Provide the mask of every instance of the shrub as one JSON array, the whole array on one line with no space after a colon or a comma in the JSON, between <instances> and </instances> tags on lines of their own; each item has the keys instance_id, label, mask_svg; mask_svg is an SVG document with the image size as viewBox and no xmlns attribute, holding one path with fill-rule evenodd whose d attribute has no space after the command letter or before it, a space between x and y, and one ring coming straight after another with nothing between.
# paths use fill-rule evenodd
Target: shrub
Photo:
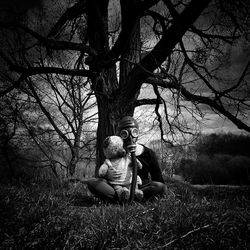
<instances>
[{"instance_id":1,"label":"shrub","mask_svg":"<svg viewBox=\"0 0 250 250\"><path fill-rule=\"evenodd\" d=\"M197 160L192 168L193 172L191 176L191 183L194 184L228 184L228 183L230 179L228 171L223 167L223 163L222 159L228 158L226 157L220 156L219 158L215 156L215 157L211 158L206 155L201 155Z\"/></svg>"},{"instance_id":2,"label":"shrub","mask_svg":"<svg viewBox=\"0 0 250 250\"><path fill-rule=\"evenodd\" d=\"M179 165L176 169L175 167L175 174L181 175L186 180L190 180L192 173L194 170L194 165L195 161L191 159L187 159L183 158L180 161Z\"/></svg>"},{"instance_id":3,"label":"shrub","mask_svg":"<svg viewBox=\"0 0 250 250\"><path fill-rule=\"evenodd\" d=\"M13 144L9 144L6 151L9 162L6 160L6 156L0 153L0 171L1 173L0 178L0 182L7 182L13 179L20 179L30 182L31 180L44 179L50 179L55 178L52 171L50 165L45 162L41 151L35 146L31 147L24 147L21 149Z\"/></svg>"},{"instance_id":4,"label":"shrub","mask_svg":"<svg viewBox=\"0 0 250 250\"><path fill-rule=\"evenodd\" d=\"M233 157L229 160L227 164L227 168L230 174L233 178L233 184L240 185L249 185L250 183L250 158L242 156L235 156L237 157Z\"/></svg>"},{"instance_id":5,"label":"shrub","mask_svg":"<svg viewBox=\"0 0 250 250\"><path fill-rule=\"evenodd\" d=\"M242 155L248 157L250 157L250 150L249 152L250 144L250 136L242 135L238 135L229 133L227 134L216 134L202 135L197 142L195 146L196 151L197 155L204 154L210 155L219 154L238 155Z\"/></svg>"},{"instance_id":6,"label":"shrub","mask_svg":"<svg viewBox=\"0 0 250 250\"><path fill-rule=\"evenodd\" d=\"M250 158L242 156L233 156L220 154L216 154L212 156L204 155L200 155L196 161L188 159L182 159L179 167L176 171L183 176L185 180L189 181L193 184L209 184L224 185L228 184L237 185L250 185Z\"/></svg>"}]
</instances>

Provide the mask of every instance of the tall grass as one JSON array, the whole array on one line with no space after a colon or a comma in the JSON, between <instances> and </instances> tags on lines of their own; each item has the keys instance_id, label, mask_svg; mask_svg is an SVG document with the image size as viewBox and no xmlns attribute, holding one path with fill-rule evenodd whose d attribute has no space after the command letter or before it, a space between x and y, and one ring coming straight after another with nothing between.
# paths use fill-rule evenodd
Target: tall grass
<instances>
[{"instance_id":1,"label":"tall grass","mask_svg":"<svg viewBox=\"0 0 250 250\"><path fill-rule=\"evenodd\" d=\"M194 193L188 186L173 184L169 185L169 191L166 197L149 202L128 204L123 206L114 204L104 204L91 197L86 197L86 189L82 185L67 187L60 185L51 187L34 184L29 186L17 185L1 186L0 215L1 224L0 231L0 249L7 249L213 249L247 249L250 243L249 238L250 204L247 195L238 194L228 197L225 192L223 199Z\"/></svg>"}]
</instances>

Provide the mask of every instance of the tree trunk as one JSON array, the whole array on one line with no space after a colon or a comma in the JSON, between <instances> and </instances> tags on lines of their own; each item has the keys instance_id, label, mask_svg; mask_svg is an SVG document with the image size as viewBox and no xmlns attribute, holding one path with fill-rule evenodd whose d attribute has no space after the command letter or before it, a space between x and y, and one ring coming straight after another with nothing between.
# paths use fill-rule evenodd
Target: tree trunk
<instances>
[{"instance_id":1,"label":"tree trunk","mask_svg":"<svg viewBox=\"0 0 250 250\"><path fill-rule=\"evenodd\" d=\"M102 148L102 144L104 140L107 136L114 135L116 132L117 122L119 119L119 107L116 106L117 101L117 97L115 94L118 88L117 78L116 73L116 68L104 70L99 74L99 78L97 81L97 87L95 92L96 96L98 111L98 124L97 133L96 156L96 174L104 159L103 149Z\"/></svg>"},{"instance_id":2,"label":"tree trunk","mask_svg":"<svg viewBox=\"0 0 250 250\"><path fill-rule=\"evenodd\" d=\"M129 45L123 55L120 65L120 81L118 86L117 82L117 78L115 66L113 69L106 70L105 73L99 75L99 83L97 80L96 86L102 86L102 89L98 89L96 93L98 108L99 119L98 119L97 142L97 152L96 156L97 162L96 175L98 170L104 159L102 147L102 143L106 136L114 135L116 132L118 121L124 116L128 115L133 116L134 110L135 108L134 103L129 103L125 102L118 106L117 104L121 93L118 89L125 88L126 90L126 83L127 77L129 73L134 66L135 63L139 62L140 58L140 50L141 46L140 35L139 28L140 30L139 19L132 33ZM134 100L136 100L140 92L136 92L135 95ZM105 95L99 94L100 93L105 93Z\"/></svg>"},{"instance_id":3,"label":"tree trunk","mask_svg":"<svg viewBox=\"0 0 250 250\"><path fill-rule=\"evenodd\" d=\"M78 161L78 159L79 149L78 149L74 147L74 148L71 149L71 159L69 165L69 173L71 177L74 175L76 167L76 165Z\"/></svg>"},{"instance_id":4,"label":"tree trunk","mask_svg":"<svg viewBox=\"0 0 250 250\"><path fill-rule=\"evenodd\" d=\"M71 158L69 166L69 172L72 177L75 173L76 165L79 159L81 139L83 124L83 116L84 108L85 107L81 106L80 111L79 123L77 127L76 128L76 132L75 137L74 144L71 149Z\"/></svg>"},{"instance_id":5,"label":"tree trunk","mask_svg":"<svg viewBox=\"0 0 250 250\"><path fill-rule=\"evenodd\" d=\"M131 91L126 88L128 75L135 64L139 62L140 58L141 41L140 40L140 24L139 19L137 20L126 45L123 49L123 54L121 55L120 72L120 80L118 86L118 78L116 69L116 65L104 69L99 63L100 59L102 60L104 55L109 51L108 40L108 20L107 13L108 1L102 1L92 0L87 2L89 13L94 13L88 16L88 25L89 41L90 45L98 54L96 58L89 58L89 65L91 70L96 73L95 77L92 77L92 87L95 93L98 109L98 123L97 134L96 157L96 174L104 159L102 144L105 137L115 134L118 121L125 115L133 115L135 106L134 107L134 102L127 103L127 102L122 103L118 106L117 104L124 90L127 91ZM122 9L123 21L129 18L130 10L131 6L127 0L127 4L122 5ZM139 90L136 94L135 92L133 101L135 101L139 94Z\"/></svg>"},{"instance_id":6,"label":"tree trunk","mask_svg":"<svg viewBox=\"0 0 250 250\"><path fill-rule=\"evenodd\" d=\"M98 99L97 97L98 111L99 116L98 119L97 137L96 152L96 170L97 172L104 159L103 148L102 149L104 139L108 136L116 134L115 133L115 128L116 126L114 122L113 112L114 112L116 108L114 104L111 102L105 97L99 97Z\"/></svg>"},{"instance_id":7,"label":"tree trunk","mask_svg":"<svg viewBox=\"0 0 250 250\"><path fill-rule=\"evenodd\" d=\"M140 36L140 20L139 18L135 21L135 25L131 31L130 37L128 37L129 42L126 48L121 56L120 69L120 76L119 85L122 90L123 91L119 94L121 95L125 92L130 92L130 89L127 88L129 75L131 71L138 62L139 64L141 57L141 46L142 44ZM123 115L123 116L128 115L133 116L135 108L135 101L136 101L138 97L140 92L138 91L134 93L133 94L133 100L128 103L126 100L123 102L119 101L120 111ZM124 8L123 13L124 11L123 17L126 21L126 18L130 18L130 6L128 2L126 4L124 1L124 6L121 6ZM138 0L134 0L134 4L139 1Z\"/></svg>"}]
</instances>

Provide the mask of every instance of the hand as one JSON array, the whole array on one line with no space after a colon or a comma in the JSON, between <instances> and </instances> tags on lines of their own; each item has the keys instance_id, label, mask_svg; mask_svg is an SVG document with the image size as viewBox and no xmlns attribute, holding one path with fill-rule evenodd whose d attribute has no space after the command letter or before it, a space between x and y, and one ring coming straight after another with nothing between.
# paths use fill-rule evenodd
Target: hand
<instances>
[{"instance_id":1,"label":"hand","mask_svg":"<svg viewBox=\"0 0 250 250\"><path fill-rule=\"evenodd\" d=\"M142 169L142 163L137 159L136 158L137 162L137 167L140 169Z\"/></svg>"},{"instance_id":2,"label":"hand","mask_svg":"<svg viewBox=\"0 0 250 250\"><path fill-rule=\"evenodd\" d=\"M130 144L132 145L128 145L127 148L130 153L135 152L136 152L136 144Z\"/></svg>"}]
</instances>

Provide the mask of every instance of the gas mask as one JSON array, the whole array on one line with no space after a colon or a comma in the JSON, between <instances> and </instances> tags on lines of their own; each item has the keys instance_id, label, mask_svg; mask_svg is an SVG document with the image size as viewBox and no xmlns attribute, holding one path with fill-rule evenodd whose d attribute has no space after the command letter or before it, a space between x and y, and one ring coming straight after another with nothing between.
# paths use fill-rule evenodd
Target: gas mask
<instances>
[{"instance_id":1,"label":"gas mask","mask_svg":"<svg viewBox=\"0 0 250 250\"><path fill-rule=\"evenodd\" d=\"M123 139L125 147L127 148L128 152L130 152L131 153L136 151L136 142L138 138L139 132L140 131L136 128L125 128L127 129L122 129L120 132L120 137Z\"/></svg>"},{"instance_id":2,"label":"gas mask","mask_svg":"<svg viewBox=\"0 0 250 250\"><path fill-rule=\"evenodd\" d=\"M126 147L129 152L135 151L136 147L136 143L139 135L139 131L137 122L136 121L133 117L125 116L119 123L119 136L123 139L125 147Z\"/></svg>"}]
</instances>

